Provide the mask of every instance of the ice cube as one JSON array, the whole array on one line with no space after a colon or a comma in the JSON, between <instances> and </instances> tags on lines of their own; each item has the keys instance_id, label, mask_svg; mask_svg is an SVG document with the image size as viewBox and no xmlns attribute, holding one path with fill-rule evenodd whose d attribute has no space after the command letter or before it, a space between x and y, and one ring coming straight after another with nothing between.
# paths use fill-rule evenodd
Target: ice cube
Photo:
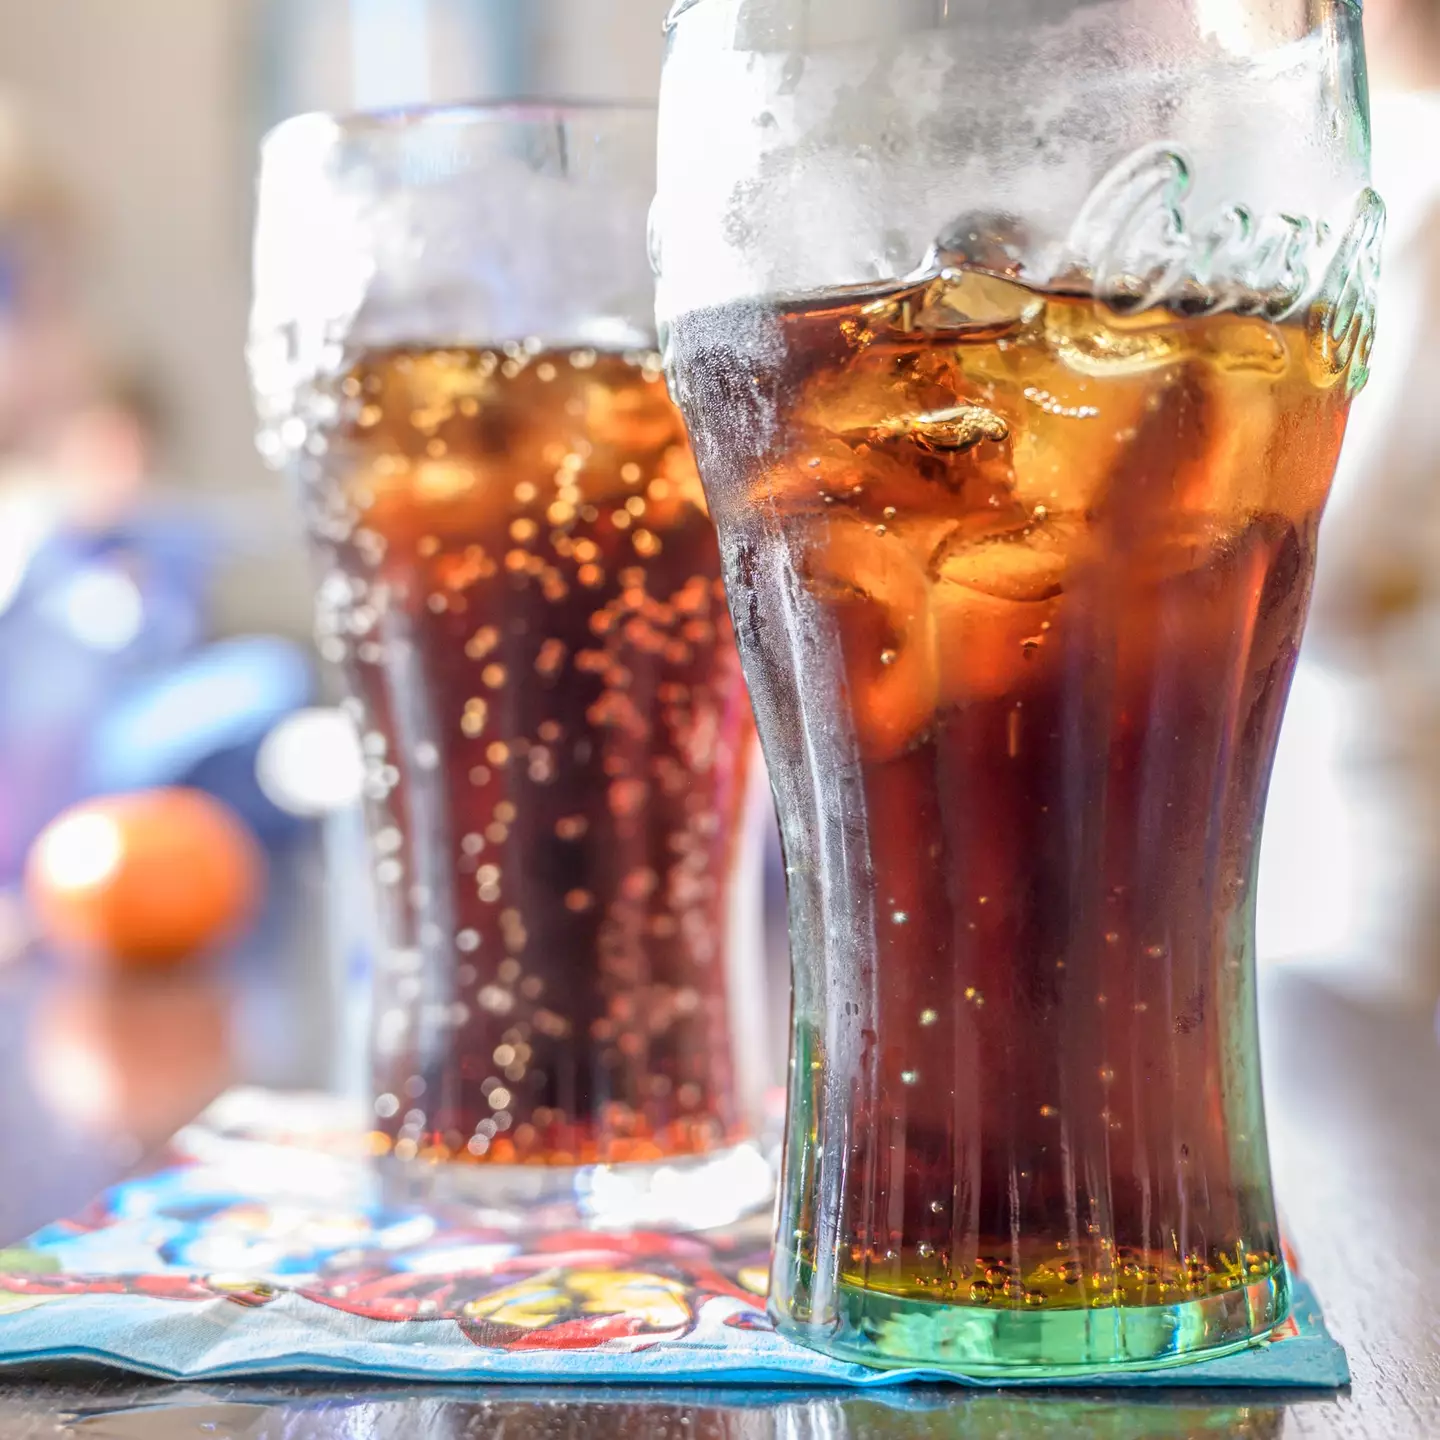
<instances>
[{"instance_id":1,"label":"ice cube","mask_svg":"<svg viewBox=\"0 0 1440 1440\"><path fill-rule=\"evenodd\" d=\"M1205 525L1226 530L1237 528L1247 516L1266 511L1282 511L1300 518L1323 502L1330 478L1330 464L1322 459L1317 467L1311 460L1311 442L1324 426L1283 423L1279 389L1269 376L1251 369L1222 370L1197 364L1186 379L1199 411L1199 443L1176 448L1176 509L1184 515L1205 518ZM1320 453L1329 455L1334 435L1320 439Z\"/></svg>"},{"instance_id":2,"label":"ice cube","mask_svg":"<svg viewBox=\"0 0 1440 1440\"><path fill-rule=\"evenodd\" d=\"M946 265L920 286L886 297L870 306L865 313L872 329L880 333L918 334L930 336L955 336L969 340L996 337L1018 329L1034 320L1045 308L1044 298L1026 287L996 275Z\"/></svg>"},{"instance_id":3,"label":"ice cube","mask_svg":"<svg viewBox=\"0 0 1440 1440\"><path fill-rule=\"evenodd\" d=\"M925 289L922 303L914 315L914 328L925 333L972 332L1001 332L1023 326L1036 318L1045 308L1044 299L1029 289L1002 278L972 270L946 268Z\"/></svg>"},{"instance_id":4,"label":"ice cube","mask_svg":"<svg viewBox=\"0 0 1440 1440\"><path fill-rule=\"evenodd\" d=\"M931 261L936 269L970 267L1006 276L1017 275L1026 255L1034 248L1031 237L1023 222L1013 215L990 212L975 212L952 221L939 236L932 251Z\"/></svg>"},{"instance_id":5,"label":"ice cube","mask_svg":"<svg viewBox=\"0 0 1440 1440\"><path fill-rule=\"evenodd\" d=\"M809 586L839 625L853 723L864 757L875 762L894 758L912 744L930 722L936 706L939 682L929 584L922 561L902 536L882 533L855 516L836 512L810 529L803 562Z\"/></svg>"},{"instance_id":6,"label":"ice cube","mask_svg":"<svg viewBox=\"0 0 1440 1440\"><path fill-rule=\"evenodd\" d=\"M942 705L992 697L1021 686L1044 650L1057 644L1066 580L1088 562L1093 552L1090 529L1082 516L1051 515L1013 534L977 539L956 536L937 559L933 594Z\"/></svg>"},{"instance_id":7,"label":"ice cube","mask_svg":"<svg viewBox=\"0 0 1440 1440\"><path fill-rule=\"evenodd\" d=\"M1203 443L1192 448L1182 494L1187 509L1221 517L1232 530L1242 517L1268 511L1282 513L1299 522L1313 517L1325 501L1333 474L1335 452L1343 432L1344 411L1315 393L1309 379L1298 328L1276 326L1257 316L1220 315L1203 322L1200 360L1185 377L1202 404Z\"/></svg>"},{"instance_id":8,"label":"ice cube","mask_svg":"<svg viewBox=\"0 0 1440 1440\"><path fill-rule=\"evenodd\" d=\"M954 705L1020 691L1042 664L1045 650L1058 644L1064 600L1058 596L1036 601L1005 599L944 575L934 588L933 608L939 704Z\"/></svg>"},{"instance_id":9,"label":"ice cube","mask_svg":"<svg viewBox=\"0 0 1440 1440\"><path fill-rule=\"evenodd\" d=\"M1017 532L975 539L961 534L937 556L933 566L938 579L946 584L966 587L1001 599L1030 602L1050 599L1061 592L1068 567L1080 557L1086 541L1086 524L1082 517L1070 515L1049 516Z\"/></svg>"},{"instance_id":10,"label":"ice cube","mask_svg":"<svg viewBox=\"0 0 1440 1440\"><path fill-rule=\"evenodd\" d=\"M1109 394L1103 397L1084 395L1086 413L1080 415L1081 406L1064 406L1052 392L1037 386L1029 401L1039 413L1023 424L1014 446L1015 500L1032 511L1040 509L1086 510L1099 503L1137 434L1144 411L1145 396Z\"/></svg>"},{"instance_id":11,"label":"ice cube","mask_svg":"<svg viewBox=\"0 0 1440 1440\"><path fill-rule=\"evenodd\" d=\"M783 514L818 514L834 508L862 510L880 515L885 507L932 496L933 487L924 484L892 456L863 444L854 446L830 435L799 436L790 457L762 472L749 491L752 503L776 506Z\"/></svg>"},{"instance_id":12,"label":"ice cube","mask_svg":"<svg viewBox=\"0 0 1440 1440\"><path fill-rule=\"evenodd\" d=\"M1183 512L1171 516L1146 534L1141 545L1131 551L1127 564L1127 580L1142 592L1155 586L1211 565L1230 548L1244 521L1206 512Z\"/></svg>"},{"instance_id":13,"label":"ice cube","mask_svg":"<svg viewBox=\"0 0 1440 1440\"><path fill-rule=\"evenodd\" d=\"M1129 377L1175 364L1184 359L1189 349L1184 326L1167 312L1151 310L1124 319L1103 313L1098 306L1077 301L1049 307L1046 318L1046 337L1056 356L1071 370L1080 375L1103 379Z\"/></svg>"},{"instance_id":14,"label":"ice cube","mask_svg":"<svg viewBox=\"0 0 1440 1440\"><path fill-rule=\"evenodd\" d=\"M1204 352L1210 363L1223 372L1251 371L1274 378L1282 377L1290 367L1291 356L1281 332L1273 325L1256 317L1221 316L1206 323L1204 333Z\"/></svg>"},{"instance_id":15,"label":"ice cube","mask_svg":"<svg viewBox=\"0 0 1440 1440\"><path fill-rule=\"evenodd\" d=\"M1087 345L1098 318L1091 302L1054 299L1047 308L1043 342L957 348L965 389L990 395L989 404L1008 417L1014 500L1029 512L1042 505L1051 511L1083 512L1098 502L1145 421L1148 407L1158 403L1183 366L1146 367L1133 354L1111 365L1085 363L1098 353ZM1146 332L1141 330L1137 344L1146 344Z\"/></svg>"},{"instance_id":16,"label":"ice cube","mask_svg":"<svg viewBox=\"0 0 1440 1440\"><path fill-rule=\"evenodd\" d=\"M808 386L798 409L798 418L817 428L853 441L887 438L901 432L906 418L940 413L956 408L958 400L943 360L907 355L898 358L885 347L862 352L844 370L823 372Z\"/></svg>"}]
</instances>

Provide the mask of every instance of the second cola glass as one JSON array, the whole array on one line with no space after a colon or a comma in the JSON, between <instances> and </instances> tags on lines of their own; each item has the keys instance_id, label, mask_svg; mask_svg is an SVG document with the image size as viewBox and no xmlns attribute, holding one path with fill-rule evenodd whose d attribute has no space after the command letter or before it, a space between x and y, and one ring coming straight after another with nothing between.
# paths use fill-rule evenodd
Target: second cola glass
<instances>
[{"instance_id":1,"label":"second cola glass","mask_svg":"<svg viewBox=\"0 0 1440 1440\"><path fill-rule=\"evenodd\" d=\"M720 532L730 600L785 834L795 986L790 1115L770 1310L787 1335L866 1363L1036 1377L1172 1363L1263 1338L1288 1312L1288 1285L1271 1193L1254 1010L1254 880L1265 791L1310 589L1319 521L1354 394L1365 379L1382 208L1370 189L1359 9L1338 0L1144 0L999 6L987 0L684 0L670 18L654 240L669 364Z\"/></svg>"},{"instance_id":2,"label":"second cola glass","mask_svg":"<svg viewBox=\"0 0 1440 1440\"><path fill-rule=\"evenodd\" d=\"M716 1224L764 1201L771 1184L751 1126L766 1069L759 1052L758 868L750 811L753 729L721 586L718 548L679 416L667 396L656 353L644 222L653 184L654 112L643 108L502 106L288 122L266 142L262 167L251 359L267 457L296 476L320 566L321 652L343 668L364 745L369 852L382 929L374 992L373 1097L377 1147L399 1179L486 1202L552 1205L605 1223Z\"/></svg>"}]
</instances>

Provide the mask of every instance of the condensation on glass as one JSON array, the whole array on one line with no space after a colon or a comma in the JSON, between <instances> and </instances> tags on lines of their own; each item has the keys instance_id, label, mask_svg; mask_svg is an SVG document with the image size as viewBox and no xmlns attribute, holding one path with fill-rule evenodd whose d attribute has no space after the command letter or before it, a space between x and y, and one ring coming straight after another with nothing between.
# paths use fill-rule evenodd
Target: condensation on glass
<instances>
[{"instance_id":1,"label":"condensation on glass","mask_svg":"<svg viewBox=\"0 0 1440 1440\"><path fill-rule=\"evenodd\" d=\"M382 934L373 990L374 1145L388 1172L427 1191L647 1225L722 1223L766 1200L772 1180L755 1142L756 1092L767 1080L753 1012L760 986L753 727L721 584L718 546L679 415L667 395L656 350L644 224L653 183L654 113L640 108L503 106L355 118L304 117L278 129L263 150L251 358L266 458L296 477L320 569L318 632L323 655L343 669L364 752L369 860Z\"/></svg>"},{"instance_id":2,"label":"condensation on glass","mask_svg":"<svg viewBox=\"0 0 1440 1440\"><path fill-rule=\"evenodd\" d=\"M692 0L671 15L653 239L667 360L719 530L731 606L785 835L795 989L789 1123L770 1309L785 1334L873 1364L1040 1377L1169 1364L1250 1344L1284 1320L1290 1297L1271 1191L1254 1009L1254 881L1265 792L1314 572L1316 535L1352 398L1365 379L1383 208L1371 189L1359 10L1324 0L1151 0L1034 4Z\"/></svg>"}]
</instances>

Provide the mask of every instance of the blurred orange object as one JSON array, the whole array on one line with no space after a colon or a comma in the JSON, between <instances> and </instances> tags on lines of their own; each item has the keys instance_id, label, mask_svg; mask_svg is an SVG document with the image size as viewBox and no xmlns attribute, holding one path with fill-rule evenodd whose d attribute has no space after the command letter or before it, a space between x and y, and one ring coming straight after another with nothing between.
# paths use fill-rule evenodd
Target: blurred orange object
<instances>
[{"instance_id":1,"label":"blurred orange object","mask_svg":"<svg viewBox=\"0 0 1440 1440\"><path fill-rule=\"evenodd\" d=\"M90 1134L132 1138L146 1149L165 1140L229 1085L234 1068L230 1025L234 1000L223 984L203 967L134 976L101 974L56 976L42 994L30 1025L26 1067L36 1093L54 1115Z\"/></svg>"},{"instance_id":2,"label":"blurred orange object","mask_svg":"<svg viewBox=\"0 0 1440 1440\"><path fill-rule=\"evenodd\" d=\"M28 858L26 893L45 938L63 955L99 966L148 967L169 965L206 951L238 933L257 910L264 893L264 865L259 847L241 821L225 806L201 792L184 789L162 789L89 801L62 814L37 839Z\"/></svg>"}]
</instances>

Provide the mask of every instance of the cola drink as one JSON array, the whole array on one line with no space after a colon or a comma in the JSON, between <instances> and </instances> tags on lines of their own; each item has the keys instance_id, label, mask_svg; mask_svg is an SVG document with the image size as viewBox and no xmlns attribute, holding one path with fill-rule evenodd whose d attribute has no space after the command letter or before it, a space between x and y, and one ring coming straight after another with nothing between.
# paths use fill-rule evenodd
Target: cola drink
<instances>
[{"instance_id":1,"label":"cola drink","mask_svg":"<svg viewBox=\"0 0 1440 1440\"><path fill-rule=\"evenodd\" d=\"M515 344L493 348L396 347L363 352L303 412L315 417L306 500L311 531L329 572L321 590L321 650L344 668L364 743L369 840L385 935L374 999L376 1150L470 1166L569 1167L711 1154L745 1134L727 951L742 862L744 806L754 733L722 592L717 544L684 433L652 354Z\"/></svg>"},{"instance_id":2,"label":"cola drink","mask_svg":"<svg viewBox=\"0 0 1440 1440\"><path fill-rule=\"evenodd\" d=\"M877 1360L985 1354L969 1315L1058 1315L1107 1306L1174 1318L1174 1305L1214 1299L1203 1334L1246 1334L1286 1308L1254 1044L1251 908L1265 789L1310 591L1317 527L1343 435L1350 389L1301 320L1272 322L1258 297L1220 314L1125 308L960 266L902 286L691 312L672 325L669 358L723 543L730 600L785 834L796 980L790 1123L772 1309L798 1334L810 1323L824 1348ZM1035 1355L1097 1353L1034 1331ZM1135 1353L1173 1349L1159 1328Z\"/></svg>"}]
</instances>

